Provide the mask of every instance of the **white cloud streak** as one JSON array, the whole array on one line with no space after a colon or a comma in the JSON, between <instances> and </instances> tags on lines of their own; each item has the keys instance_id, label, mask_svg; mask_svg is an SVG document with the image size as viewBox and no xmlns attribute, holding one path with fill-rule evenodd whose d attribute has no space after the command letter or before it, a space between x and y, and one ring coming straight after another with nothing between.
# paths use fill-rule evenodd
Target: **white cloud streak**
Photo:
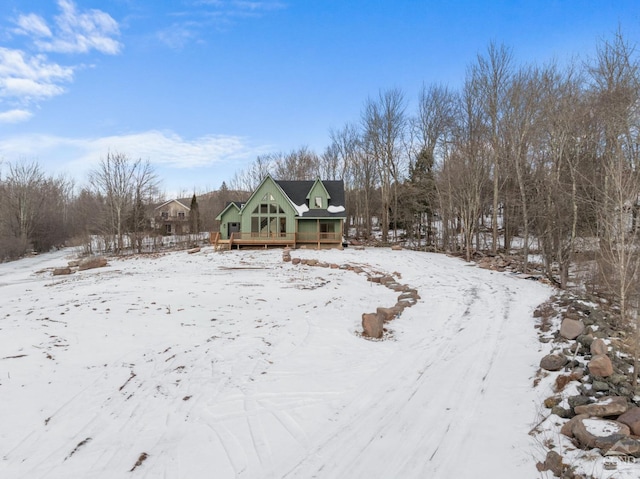
<instances>
[{"instance_id":1,"label":"white cloud streak","mask_svg":"<svg viewBox=\"0 0 640 479\"><path fill-rule=\"evenodd\" d=\"M233 26L239 19L248 18L260 18L268 12L286 8L286 4L280 1L269 0L259 1L229 0L192 0L191 5L197 8L187 11L176 12L172 16L186 19L157 32L156 37L159 41L176 50L184 48L188 43L201 41L202 33L212 28L225 30Z\"/></svg>"},{"instance_id":2,"label":"white cloud streak","mask_svg":"<svg viewBox=\"0 0 640 479\"><path fill-rule=\"evenodd\" d=\"M223 135L207 135L189 140L171 131L151 130L144 132L125 135L96 138L72 138L47 135L24 135L5 138L0 141L0 157L11 161L22 158L30 158L39 159L56 165L56 169L60 171L86 172L94 166L110 152L118 152L135 159L149 160L153 165L175 171L200 168L204 168L236 161L248 160L271 150L266 146L251 146L244 137Z\"/></svg>"},{"instance_id":3,"label":"white cloud streak","mask_svg":"<svg viewBox=\"0 0 640 479\"><path fill-rule=\"evenodd\" d=\"M30 111L21 109L15 109L3 112L0 112L0 123L16 123L23 122L28 120L32 117L32 113Z\"/></svg>"},{"instance_id":4,"label":"white cloud streak","mask_svg":"<svg viewBox=\"0 0 640 479\"><path fill-rule=\"evenodd\" d=\"M39 37L51 37L52 33L44 19L36 14L28 14L24 15L20 15L17 20L16 23L18 27L14 32L25 35L33 35Z\"/></svg>"}]
</instances>

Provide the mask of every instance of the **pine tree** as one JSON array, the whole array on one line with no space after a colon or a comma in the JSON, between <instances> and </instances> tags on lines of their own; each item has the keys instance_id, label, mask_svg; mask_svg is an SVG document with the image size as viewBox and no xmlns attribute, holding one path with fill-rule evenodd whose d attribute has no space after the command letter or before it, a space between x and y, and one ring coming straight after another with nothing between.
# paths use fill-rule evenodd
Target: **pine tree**
<instances>
[{"instance_id":1,"label":"pine tree","mask_svg":"<svg viewBox=\"0 0 640 479\"><path fill-rule=\"evenodd\" d=\"M194 193L191 200L189 216L190 234L199 234L201 225L199 207L197 200L196 194Z\"/></svg>"}]
</instances>

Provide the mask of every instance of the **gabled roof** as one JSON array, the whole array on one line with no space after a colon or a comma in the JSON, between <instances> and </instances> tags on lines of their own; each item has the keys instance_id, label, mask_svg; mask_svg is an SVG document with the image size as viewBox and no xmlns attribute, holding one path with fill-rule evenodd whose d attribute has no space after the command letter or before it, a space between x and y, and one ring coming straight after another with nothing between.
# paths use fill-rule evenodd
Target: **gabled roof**
<instances>
[{"instance_id":1,"label":"gabled roof","mask_svg":"<svg viewBox=\"0 0 640 479\"><path fill-rule=\"evenodd\" d=\"M324 184L319 178L315 180L306 197L306 199L310 199L311 191L315 188L316 184L319 184L324 191L328 199L331 199L331 196L324 185Z\"/></svg>"},{"instance_id":2,"label":"gabled roof","mask_svg":"<svg viewBox=\"0 0 640 479\"><path fill-rule=\"evenodd\" d=\"M345 206L344 183L342 180L316 180L314 181L276 181L276 182L293 203L297 205L305 205L309 194L317 181L321 182L327 193L329 200L329 206ZM343 213L330 213L326 210L314 210L305 212L301 216L306 217L311 216L316 217L320 211L325 211L322 216L331 217L344 217Z\"/></svg>"},{"instance_id":3,"label":"gabled roof","mask_svg":"<svg viewBox=\"0 0 640 479\"><path fill-rule=\"evenodd\" d=\"M220 221L224 213L231 208L235 208L239 211L241 210L245 203L243 202L238 202L230 201L232 202L228 202L224 209L217 215L215 219L219 221Z\"/></svg>"},{"instance_id":4,"label":"gabled roof","mask_svg":"<svg viewBox=\"0 0 640 479\"><path fill-rule=\"evenodd\" d=\"M190 207L186 205L181 201L177 199L173 199L166 201L156 207L155 206L155 210L159 209L173 202L177 203L178 205L183 207L184 208L188 211L190 211Z\"/></svg>"},{"instance_id":5,"label":"gabled roof","mask_svg":"<svg viewBox=\"0 0 640 479\"><path fill-rule=\"evenodd\" d=\"M345 217L344 207L345 203L344 184L343 180L329 180L323 181L319 179L311 181L285 181L275 180L268 174L244 203L229 203L224 209L215 219L220 220L223 214L234 205L242 213L245 205L251 201L266 181L271 180L279 188L283 195L297 212L299 217L310 218L331 218L329 217L341 218ZM309 209L307 205L307 200L316 182L320 182L327 194L328 202L328 207L332 209Z\"/></svg>"}]
</instances>

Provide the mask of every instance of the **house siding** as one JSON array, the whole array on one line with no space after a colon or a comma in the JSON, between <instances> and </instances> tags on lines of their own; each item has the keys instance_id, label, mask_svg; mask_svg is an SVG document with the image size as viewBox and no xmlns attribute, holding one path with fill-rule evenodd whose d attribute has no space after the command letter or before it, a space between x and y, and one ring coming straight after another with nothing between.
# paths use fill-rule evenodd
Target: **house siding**
<instances>
[{"instance_id":1,"label":"house siding","mask_svg":"<svg viewBox=\"0 0 640 479\"><path fill-rule=\"evenodd\" d=\"M320 181L316 181L308 195L308 205L310 209L327 209L328 205L329 198L325 187L324 187ZM315 199L318 197L322 199L322 204L320 207L316 206Z\"/></svg>"},{"instance_id":2,"label":"house siding","mask_svg":"<svg viewBox=\"0 0 640 479\"><path fill-rule=\"evenodd\" d=\"M220 238L225 240L229 239L228 223L241 223L241 218L240 211L236 207L230 206L224 213L220 218Z\"/></svg>"},{"instance_id":3,"label":"house siding","mask_svg":"<svg viewBox=\"0 0 640 479\"><path fill-rule=\"evenodd\" d=\"M253 212L262 203L265 195L271 195L284 212L286 220L286 233L295 233L296 224L295 219L296 212L280 189L270 177L267 178L246 204L243 209L243 213L241 216L241 231L248 233L252 231L252 217L255 216Z\"/></svg>"}]
</instances>

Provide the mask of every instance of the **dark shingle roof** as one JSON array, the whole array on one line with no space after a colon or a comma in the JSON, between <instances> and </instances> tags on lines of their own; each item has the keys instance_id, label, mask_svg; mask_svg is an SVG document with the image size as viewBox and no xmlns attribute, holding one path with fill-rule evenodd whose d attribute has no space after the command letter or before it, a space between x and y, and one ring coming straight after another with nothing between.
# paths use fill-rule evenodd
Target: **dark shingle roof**
<instances>
[{"instance_id":1,"label":"dark shingle roof","mask_svg":"<svg viewBox=\"0 0 640 479\"><path fill-rule=\"evenodd\" d=\"M275 181L295 205L302 205L307 204L307 196L316 181L283 181L275 180ZM345 206L344 182L341 180L329 180L321 181L330 197L329 202L329 206ZM301 215L304 217L345 217L344 212L336 213L331 213L326 210L313 210L313 209Z\"/></svg>"}]
</instances>

